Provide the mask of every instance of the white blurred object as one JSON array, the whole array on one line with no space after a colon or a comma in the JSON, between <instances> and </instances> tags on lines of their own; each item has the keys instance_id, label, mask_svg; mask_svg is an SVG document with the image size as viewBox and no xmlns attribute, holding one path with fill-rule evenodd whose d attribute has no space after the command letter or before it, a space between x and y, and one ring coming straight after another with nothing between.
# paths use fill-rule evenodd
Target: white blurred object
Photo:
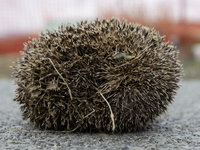
<instances>
[{"instance_id":1,"label":"white blurred object","mask_svg":"<svg viewBox=\"0 0 200 150\"><path fill-rule=\"evenodd\" d=\"M33 33L33 34L45 29L47 26L51 28L51 23L56 24L72 22L76 22L78 20L89 20L94 19L98 16L97 11L98 1L94 0L83 0L85 1L79 0L41 0L19 0L15 1L11 0L0 0L0 38L5 37L11 35L29 34ZM54 24L53 27L57 27Z\"/></svg>"},{"instance_id":2,"label":"white blurred object","mask_svg":"<svg viewBox=\"0 0 200 150\"><path fill-rule=\"evenodd\" d=\"M115 16L124 15L125 19L127 14L131 18L143 17L149 22L153 22L158 21L159 17L164 18L169 17L171 22L177 22L184 18L188 22L200 23L200 11L199 7L200 5L200 1L196 0L156 0L0 0L0 38L11 35L16 35L36 33L46 29L46 25L49 28L56 27L61 23L75 22L79 20L92 20L97 18L95 17L104 17L105 13L110 13ZM187 8L183 7L187 5Z\"/></svg>"},{"instance_id":3,"label":"white blurred object","mask_svg":"<svg viewBox=\"0 0 200 150\"><path fill-rule=\"evenodd\" d=\"M193 45L192 51L194 55L194 58L200 60L200 43L198 44Z\"/></svg>"}]
</instances>

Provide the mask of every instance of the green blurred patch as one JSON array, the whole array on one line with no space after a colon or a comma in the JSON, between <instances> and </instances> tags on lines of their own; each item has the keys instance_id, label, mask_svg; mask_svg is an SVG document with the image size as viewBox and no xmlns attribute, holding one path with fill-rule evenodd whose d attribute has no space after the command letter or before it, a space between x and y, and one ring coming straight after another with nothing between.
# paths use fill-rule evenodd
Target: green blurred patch
<instances>
[{"instance_id":1,"label":"green blurred patch","mask_svg":"<svg viewBox=\"0 0 200 150\"><path fill-rule=\"evenodd\" d=\"M183 60L182 62L184 71L184 75L185 74L183 78L186 79L200 79L200 60L190 59L186 60Z\"/></svg>"},{"instance_id":2,"label":"green blurred patch","mask_svg":"<svg viewBox=\"0 0 200 150\"><path fill-rule=\"evenodd\" d=\"M12 63L17 61L17 57L19 57L19 53L18 55L14 54L15 55L0 55L0 76L1 80L3 78L11 78L11 76L13 69L9 66L11 66L15 65Z\"/></svg>"}]
</instances>

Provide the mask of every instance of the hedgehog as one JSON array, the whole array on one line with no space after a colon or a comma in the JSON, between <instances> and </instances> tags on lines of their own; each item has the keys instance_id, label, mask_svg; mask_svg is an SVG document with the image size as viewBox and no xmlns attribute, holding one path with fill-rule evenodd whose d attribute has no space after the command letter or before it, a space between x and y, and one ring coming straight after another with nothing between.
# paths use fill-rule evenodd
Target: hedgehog
<instances>
[{"instance_id":1,"label":"hedgehog","mask_svg":"<svg viewBox=\"0 0 200 150\"><path fill-rule=\"evenodd\" d=\"M48 30L40 33L38 38L29 38L31 40L24 44L24 51L14 66L13 76L17 87L15 94L14 100L20 104L23 119L28 120L35 126L47 130L77 132L133 132L145 129L148 123L154 121L156 117L166 112L168 105L173 102L179 86L178 84L182 76L181 63L178 59L179 52L173 43L165 42L165 36L161 36L154 28L150 28L136 23L129 23L125 20L121 21L117 18L109 19L97 19L91 22L83 21L78 22L76 26L70 24L58 26L58 30Z\"/></svg>"}]
</instances>

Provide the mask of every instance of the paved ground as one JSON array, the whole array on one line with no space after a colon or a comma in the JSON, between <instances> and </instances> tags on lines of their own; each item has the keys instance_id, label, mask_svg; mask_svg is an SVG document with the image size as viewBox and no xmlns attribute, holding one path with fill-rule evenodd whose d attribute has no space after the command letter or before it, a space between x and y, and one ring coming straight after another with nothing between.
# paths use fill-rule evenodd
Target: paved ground
<instances>
[{"instance_id":1,"label":"paved ground","mask_svg":"<svg viewBox=\"0 0 200 150\"><path fill-rule=\"evenodd\" d=\"M10 129L11 128L15 128L29 130L38 130L37 128L33 128L32 124L27 123L29 122L21 120L21 114L19 110L19 105L13 101L15 87L11 80L0 80L0 149L4 150L5 149L27 150L32 149L34 150L39 149L51 149L60 150L71 149L75 150L81 149L85 150L104 149L140 150L145 149L154 150L177 149L181 150L185 149L192 150L190 149L200 150L200 80L184 81L181 83L184 87L179 90L174 103L169 108L168 112L157 119L152 126L150 123L148 131L124 134L94 134L72 133L28 133L21 131Z\"/></svg>"}]
</instances>

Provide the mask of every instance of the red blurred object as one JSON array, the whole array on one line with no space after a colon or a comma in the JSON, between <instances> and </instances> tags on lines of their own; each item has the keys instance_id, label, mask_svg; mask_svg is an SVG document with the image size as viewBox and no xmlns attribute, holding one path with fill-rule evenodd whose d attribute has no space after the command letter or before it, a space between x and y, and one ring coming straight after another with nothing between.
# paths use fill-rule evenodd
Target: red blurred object
<instances>
[{"instance_id":1,"label":"red blurred object","mask_svg":"<svg viewBox=\"0 0 200 150\"><path fill-rule=\"evenodd\" d=\"M31 40L27 37L37 37L34 35L29 36L31 35L27 36L29 35L25 36L13 37L1 38L0 39L0 54L2 54L15 53L23 50L24 46L23 44Z\"/></svg>"},{"instance_id":2,"label":"red blurred object","mask_svg":"<svg viewBox=\"0 0 200 150\"><path fill-rule=\"evenodd\" d=\"M191 44L200 43L200 26L199 24L183 23L173 23L169 21L164 20L160 20L158 21L154 24L148 24L150 23L143 21L145 20L134 19L127 16L126 17L122 16L127 19L127 22L136 22L152 27L154 26L162 35L166 35L166 41L171 41L170 36L172 35L176 35L178 38L181 46L183 47ZM11 37L4 38L0 38L0 54L15 53L23 50L24 45L22 44L31 40L27 37L37 38L39 36L35 35L25 35L23 36L18 36L20 37L15 36L11 38ZM112 15L106 15L105 14L106 18L111 18ZM120 18L121 21L122 19L122 17L118 17Z\"/></svg>"},{"instance_id":3,"label":"red blurred object","mask_svg":"<svg viewBox=\"0 0 200 150\"><path fill-rule=\"evenodd\" d=\"M183 45L193 44L196 43L200 43L200 26L199 24L185 23L176 23L160 21L156 24L156 28L161 29L162 29L164 35L166 35L167 40L169 40L169 36L173 34L180 38L180 44Z\"/></svg>"}]
</instances>

